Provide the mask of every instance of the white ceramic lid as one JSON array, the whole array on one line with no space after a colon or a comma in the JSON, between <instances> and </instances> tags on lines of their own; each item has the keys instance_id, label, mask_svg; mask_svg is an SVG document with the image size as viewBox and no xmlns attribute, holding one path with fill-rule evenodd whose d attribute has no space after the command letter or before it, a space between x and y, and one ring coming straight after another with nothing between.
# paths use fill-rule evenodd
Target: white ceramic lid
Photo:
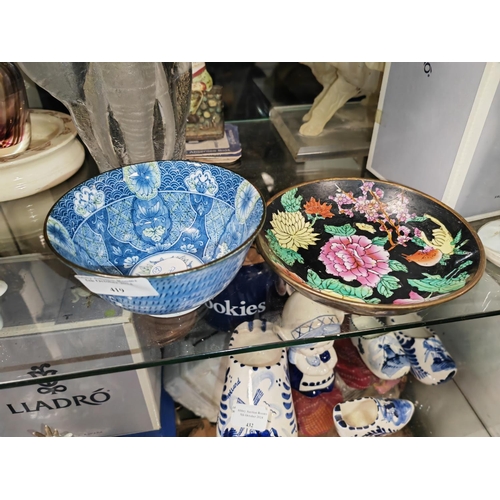
<instances>
[{"instance_id":1,"label":"white ceramic lid","mask_svg":"<svg viewBox=\"0 0 500 500\"><path fill-rule=\"evenodd\" d=\"M479 229L478 234L486 250L487 257L492 254L497 254L498 260L500 260L500 219L487 223Z\"/></svg>"},{"instance_id":2,"label":"white ceramic lid","mask_svg":"<svg viewBox=\"0 0 500 500\"><path fill-rule=\"evenodd\" d=\"M60 184L75 174L82 165L85 158L85 151L83 146L77 138L77 131L70 115L50 110L31 110L31 140L29 148L22 153L0 159L0 202L4 202L28 197L46 190Z\"/></svg>"}]
</instances>

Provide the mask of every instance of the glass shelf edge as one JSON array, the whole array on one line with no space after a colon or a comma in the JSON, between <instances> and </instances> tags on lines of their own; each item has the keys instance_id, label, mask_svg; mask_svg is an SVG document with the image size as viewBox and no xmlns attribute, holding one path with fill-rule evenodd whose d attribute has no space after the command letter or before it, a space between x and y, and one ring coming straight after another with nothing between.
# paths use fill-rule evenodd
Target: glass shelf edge
<instances>
[{"instance_id":1,"label":"glass shelf edge","mask_svg":"<svg viewBox=\"0 0 500 500\"><path fill-rule=\"evenodd\" d=\"M388 325L378 328L368 330L348 332L333 335L296 340L275 342L239 348L227 349L207 353L159 359L152 361L142 362L70 373L59 373L53 376L5 382L0 382L0 390L35 385L57 381L77 379L101 375L152 368L201 360L254 352L258 350L267 350L279 348L285 348L350 338L366 335L381 334L425 326L430 326L491 317L500 315L500 311L492 311L479 313L442 319L427 320L423 326L421 322L414 322L401 325Z\"/></svg>"}]
</instances>

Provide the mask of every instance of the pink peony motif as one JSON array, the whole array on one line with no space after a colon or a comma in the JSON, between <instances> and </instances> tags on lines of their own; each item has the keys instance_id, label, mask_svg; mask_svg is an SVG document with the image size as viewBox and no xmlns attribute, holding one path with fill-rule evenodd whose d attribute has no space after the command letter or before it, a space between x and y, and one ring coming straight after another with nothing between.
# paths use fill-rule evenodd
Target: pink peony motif
<instances>
[{"instance_id":1,"label":"pink peony motif","mask_svg":"<svg viewBox=\"0 0 500 500\"><path fill-rule=\"evenodd\" d=\"M411 304L417 302L422 302L426 299L415 292L411 291L409 294L409 298L407 299L398 299L394 300L393 304L400 304L402 305L407 304Z\"/></svg>"},{"instance_id":2,"label":"pink peony motif","mask_svg":"<svg viewBox=\"0 0 500 500\"><path fill-rule=\"evenodd\" d=\"M319 258L325 265L327 272L335 276L339 276L348 282L356 280L362 284L373 288L379 283L381 275L388 274L391 270L388 264L389 258L389 253L380 246L374 244L365 236L353 235L348 237L344 236L334 236L322 247Z\"/></svg>"}]
</instances>

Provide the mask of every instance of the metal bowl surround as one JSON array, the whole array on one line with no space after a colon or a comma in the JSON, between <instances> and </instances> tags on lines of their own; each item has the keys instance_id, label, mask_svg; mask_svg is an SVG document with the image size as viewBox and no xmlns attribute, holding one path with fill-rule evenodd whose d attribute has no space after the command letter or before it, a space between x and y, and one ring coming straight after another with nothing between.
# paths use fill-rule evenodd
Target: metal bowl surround
<instances>
[{"instance_id":1,"label":"metal bowl surround","mask_svg":"<svg viewBox=\"0 0 500 500\"><path fill-rule=\"evenodd\" d=\"M485 269L486 261L483 246L475 231L459 214L441 202L419 191L392 182L354 178L333 178L299 184L277 194L268 201L264 227L257 239L259 250L276 273L293 288L312 299L354 314L380 316L405 314L418 311L453 299L465 293L477 284Z\"/></svg>"},{"instance_id":2,"label":"metal bowl surround","mask_svg":"<svg viewBox=\"0 0 500 500\"><path fill-rule=\"evenodd\" d=\"M67 193L53 206L45 221L44 234L50 248L63 262L75 270L79 279L91 290L110 302L136 313L158 316L174 316L188 313L214 297L228 286L242 265L249 248L262 226L265 215L264 199L257 189L243 177L225 168L191 161L160 161L127 166L103 173L77 186Z\"/></svg>"}]
</instances>

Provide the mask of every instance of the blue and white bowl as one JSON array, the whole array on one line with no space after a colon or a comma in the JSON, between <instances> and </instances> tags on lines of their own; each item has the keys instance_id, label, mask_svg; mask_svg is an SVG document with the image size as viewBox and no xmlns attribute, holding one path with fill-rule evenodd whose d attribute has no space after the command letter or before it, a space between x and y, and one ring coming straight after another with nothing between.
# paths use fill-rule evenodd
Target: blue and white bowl
<instances>
[{"instance_id":1,"label":"blue and white bowl","mask_svg":"<svg viewBox=\"0 0 500 500\"><path fill-rule=\"evenodd\" d=\"M44 234L49 247L62 261L73 269L88 288L110 302L135 313L166 317L186 314L213 298L229 285L243 264L248 249L263 225L265 214L264 200L258 190L244 178L229 170L211 165L186 161L160 161L133 165L108 171L77 186L62 197L51 209L45 223Z\"/></svg>"}]
</instances>

